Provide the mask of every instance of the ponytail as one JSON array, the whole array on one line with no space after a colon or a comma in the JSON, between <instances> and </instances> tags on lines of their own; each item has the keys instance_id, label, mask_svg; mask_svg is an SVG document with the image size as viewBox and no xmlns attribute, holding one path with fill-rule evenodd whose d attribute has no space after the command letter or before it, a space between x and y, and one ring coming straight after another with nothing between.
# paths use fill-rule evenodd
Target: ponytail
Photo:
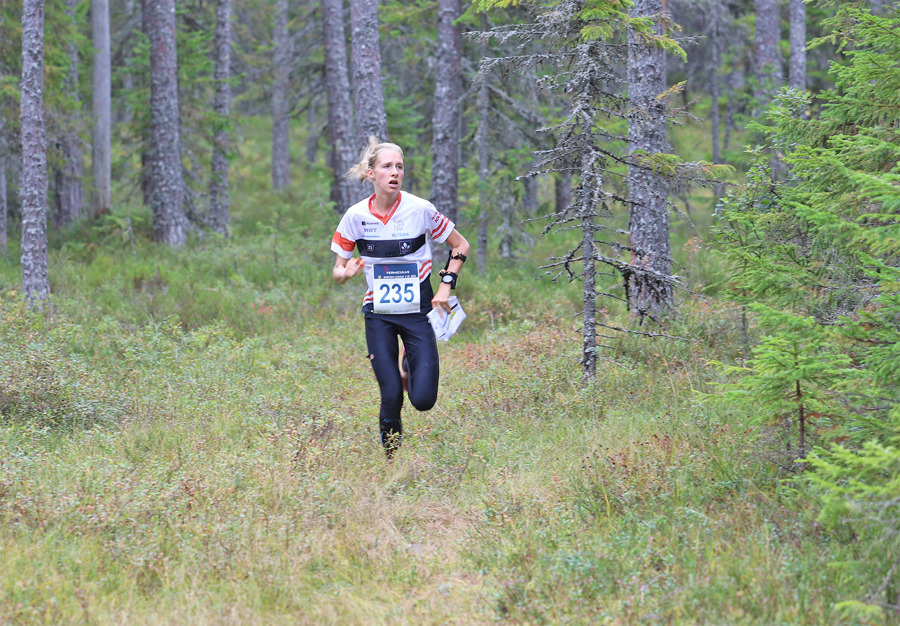
<instances>
[{"instance_id":1,"label":"ponytail","mask_svg":"<svg viewBox=\"0 0 900 626\"><path fill-rule=\"evenodd\" d=\"M367 179L367 170L374 169L377 159L378 154L385 150L392 150L397 151L403 158L403 152L401 148L394 143L381 142L373 135L369 137L369 144L361 153L359 162L351 168L346 174L346 178L362 182Z\"/></svg>"}]
</instances>

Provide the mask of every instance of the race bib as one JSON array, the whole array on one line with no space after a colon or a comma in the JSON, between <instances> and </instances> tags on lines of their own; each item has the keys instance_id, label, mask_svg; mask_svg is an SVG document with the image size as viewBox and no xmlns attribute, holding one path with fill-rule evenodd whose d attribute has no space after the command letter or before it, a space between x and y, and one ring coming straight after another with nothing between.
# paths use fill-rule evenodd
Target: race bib
<instances>
[{"instance_id":1,"label":"race bib","mask_svg":"<svg viewBox=\"0 0 900 626\"><path fill-rule=\"evenodd\" d=\"M373 312L381 314L404 314L420 312L420 292L418 274L418 267L416 263L400 263L398 264L374 264L373 299Z\"/></svg>"}]
</instances>

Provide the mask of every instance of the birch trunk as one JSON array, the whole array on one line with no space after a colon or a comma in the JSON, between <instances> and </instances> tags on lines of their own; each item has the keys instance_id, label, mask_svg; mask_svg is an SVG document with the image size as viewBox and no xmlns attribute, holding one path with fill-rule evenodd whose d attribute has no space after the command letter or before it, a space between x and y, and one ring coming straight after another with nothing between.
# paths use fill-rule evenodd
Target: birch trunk
<instances>
[{"instance_id":1,"label":"birch trunk","mask_svg":"<svg viewBox=\"0 0 900 626\"><path fill-rule=\"evenodd\" d=\"M379 37L378 0L351 0L350 7L351 41L351 61L358 150L362 149L367 144L369 136L375 136L380 142L389 140L382 84L381 69L381 57Z\"/></svg>"},{"instance_id":2,"label":"birch trunk","mask_svg":"<svg viewBox=\"0 0 900 626\"><path fill-rule=\"evenodd\" d=\"M149 4L150 23L148 33L150 40L151 112L150 182L148 191L151 199L154 240L158 243L181 246L186 242L187 224L184 212L184 192L180 150L180 123L178 97L175 9L175 0L146 0Z\"/></svg>"},{"instance_id":3,"label":"birch trunk","mask_svg":"<svg viewBox=\"0 0 900 626\"><path fill-rule=\"evenodd\" d=\"M91 216L95 218L109 212L111 204L111 66L109 16L109 0L91 0L93 51L93 121L92 161L93 191L91 202Z\"/></svg>"},{"instance_id":4,"label":"birch trunk","mask_svg":"<svg viewBox=\"0 0 900 626\"><path fill-rule=\"evenodd\" d=\"M44 305L50 295L47 253L46 219L47 213L47 182L46 133L43 101L44 79L44 11L43 0L24 0L22 19L22 72L20 110L20 123L22 158L22 182L20 191L22 219L22 235L21 258L23 291L27 302L32 306Z\"/></svg>"},{"instance_id":5,"label":"birch trunk","mask_svg":"<svg viewBox=\"0 0 900 626\"><path fill-rule=\"evenodd\" d=\"M344 174L355 164L357 153L352 109L344 24L344 14L341 0L322 0L325 64L325 76L328 116L328 130L331 144L330 163L334 173L332 184L332 198L335 203L335 209L340 215L350 206L365 196L367 190L361 183L347 179Z\"/></svg>"},{"instance_id":6,"label":"birch trunk","mask_svg":"<svg viewBox=\"0 0 900 626\"><path fill-rule=\"evenodd\" d=\"M228 235L229 215L229 162L230 140L229 132L231 113L231 20L232 0L218 0L216 7L216 24L215 39L216 61L215 71L216 89L214 108L216 116L211 171L210 196L210 225L213 230L224 235Z\"/></svg>"},{"instance_id":7,"label":"birch trunk","mask_svg":"<svg viewBox=\"0 0 900 626\"><path fill-rule=\"evenodd\" d=\"M272 108L273 114L272 147L272 173L273 189L278 192L290 186L290 152L289 119L290 106L288 99L288 91L290 76L290 67L292 59L291 41L288 29L289 13L289 0L277 0L274 30L274 54Z\"/></svg>"},{"instance_id":8,"label":"birch trunk","mask_svg":"<svg viewBox=\"0 0 900 626\"><path fill-rule=\"evenodd\" d=\"M642 319L646 315L656 315L674 304L671 282L671 261L666 180L647 166L632 164L629 168L628 180L630 193L629 242L632 252L632 272L629 278L629 297L632 315ZM663 51L638 39L633 32L629 32L628 58L627 62L630 106L629 125L629 151L633 156L638 150L648 154L665 152L668 148L665 104L657 98L666 90L665 56ZM662 12L662 0L636 0L631 15L636 16L650 16Z\"/></svg>"},{"instance_id":9,"label":"birch trunk","mask_svg":"<svg viewBox=\"0 0 900 626\"><path fill-rule=\"evenodd\" d=\"M460 105L462 94L462 83L460 69L462 54L462 37L460 28L453 24L462 13L460 0L438 0L438 25L433 126L431 200L437 209L455 223L458 221L458 172L460 159L459 148Z\"/></svg>"}]
</instances>

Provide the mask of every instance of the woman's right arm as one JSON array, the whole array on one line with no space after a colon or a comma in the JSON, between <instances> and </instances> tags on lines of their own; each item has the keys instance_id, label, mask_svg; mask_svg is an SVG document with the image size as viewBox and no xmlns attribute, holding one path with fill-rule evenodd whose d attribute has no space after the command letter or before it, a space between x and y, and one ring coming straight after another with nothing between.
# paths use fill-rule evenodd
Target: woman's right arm
<instances>
[{"instance_id":1,"label":"woman's right arm","mask_svg":"<svg viewBox=\"0 0 900 626\"><path fill-rule=\"evenodd\" d=\"M354 257L349 259L345 259L337 255L335 265L332 274L333 278L337 283L342 285L359 272L364 267L365 263L363 259L359 257Z\"/></svg>"}]
</instances>

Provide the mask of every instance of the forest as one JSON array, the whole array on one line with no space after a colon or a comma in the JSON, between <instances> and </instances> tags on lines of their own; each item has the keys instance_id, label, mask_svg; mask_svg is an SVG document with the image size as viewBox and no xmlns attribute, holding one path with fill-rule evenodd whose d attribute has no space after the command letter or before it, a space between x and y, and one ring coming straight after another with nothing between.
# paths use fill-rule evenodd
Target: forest
<instances>
[{"instance_id":1,"label":"forest","mask_svg":"<svg viewBox=\"0 0 900 626\"><path fill-rule=\"evenodd\" d=\"M900 614L900 2L878 0L2 0L0 15L0 623L525 624L891 624ZM360 308L365 279L339 284L330 243L347 208L373 194L373 185L346 177L372 138L403 147L403 191L431 202L472 244L452 283L467 317L451 340L439 343L441 388L431 411L403 406L403 446L386 458L379 436L379 396ZM433 242L435 290L450 246Z\"/></svg>"}]
</instances>

